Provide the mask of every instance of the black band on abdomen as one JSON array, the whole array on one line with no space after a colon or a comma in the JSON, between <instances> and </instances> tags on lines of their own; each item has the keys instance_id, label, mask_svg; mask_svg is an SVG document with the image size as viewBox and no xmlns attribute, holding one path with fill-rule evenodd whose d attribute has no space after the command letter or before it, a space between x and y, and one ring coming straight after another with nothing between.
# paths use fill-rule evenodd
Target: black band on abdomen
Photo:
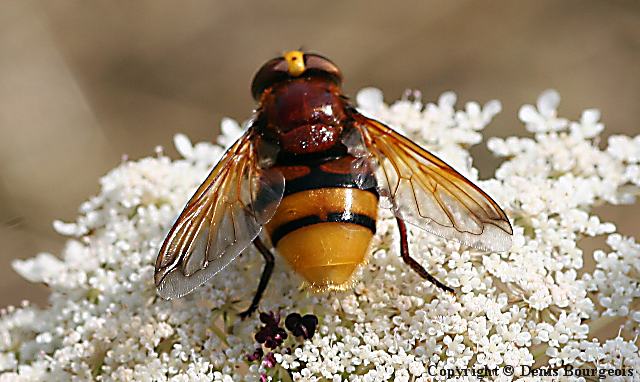
<instances>
[{"instance_id":1,"label":"black band on abdomen","mask_svg":"<svg viewBox=\"0 0 640 382\"><path fill-rule=\"evenodd\" d=\"M322 219L320 216L314 215L290 221L276 228L271 235L271 240L274 247L277 245L278 241L289 233L301 228L315 224L332 222L356 224L364 227L370 230L374 235L376 231L376 221L367 215L359 214L329 213L326 219Z\"/></svg>"},{"instance_id":2,"label":"black band on abdomen","mask_svg":"<svg viewBox=\"0 0 640 382\"><path fill-rule=\"evenodd\" d=\"M377 183L373 174L367 174L363 176L363 179L359 179L354 175L350 173L344 174L339 174L322 171L318 168L310 167L311 173L305 176L287 181L285 187L284 196L290 195L299 192L323 188L354 188L359 189L373 193L378 198L379 196L376 187ZM373 187L360 187L361 184L373 185Z\"/></svg>"}]
</instances>

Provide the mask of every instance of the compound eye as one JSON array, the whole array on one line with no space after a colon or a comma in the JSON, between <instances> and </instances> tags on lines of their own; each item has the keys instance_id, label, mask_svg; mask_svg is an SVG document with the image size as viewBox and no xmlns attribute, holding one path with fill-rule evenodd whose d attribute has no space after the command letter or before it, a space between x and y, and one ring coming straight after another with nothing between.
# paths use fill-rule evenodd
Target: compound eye
<instances>
[{"instance_id":1,"label":"compound eye","mask_svg":"<svg viewBox=\"0 0 640 382\"><path fill-rule=\"evenodd\" d=\"M251 87L254 99L258 100L263 91L274 83L285 79L289 77L288 64L284 57L278 57L266 62L255 75Z\"/></svg>"},{"instance_id":2,"label":"compound eye","mask_svg":"<svg viewBox=\"0 0 640 382\"><path fill-rule=\"evenodd\" d=\"M313 71L317 73L321 73L329 76L339 84L342 80L342 75L340 70L332 61L325 57L318 54L311 53L307 53L304 55L305 65L305 71Z\"/></svg>"}]
</instances>

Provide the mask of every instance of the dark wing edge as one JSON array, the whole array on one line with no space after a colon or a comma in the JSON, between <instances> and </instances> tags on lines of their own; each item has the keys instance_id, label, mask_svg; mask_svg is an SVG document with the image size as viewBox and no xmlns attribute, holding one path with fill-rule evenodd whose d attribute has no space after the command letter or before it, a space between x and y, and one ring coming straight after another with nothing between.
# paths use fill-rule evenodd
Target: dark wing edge
<instances>
[{"instance_id":1,"label":"dark wing edge","mask_svg":"<svg viewBox=\"0 0 640 382\"><path fill-rule=\"evenodd\" d=\"M263 225L271 219L282 198L284 189L284 178L279 171L260 168L254 129L249 128L225 153L186 205L166 237L159 251L155 268L155 284L159 295L166 299L179 298L193 291L231 263L260 233Z\"/></svg>"},{"instance_id":2,"label":"dark wing edge","mask_svg":"<svg viewBox=\"0 0 640 382\"><path fill-rule=\"evenodd\" d=\"M390 198L395 214L409 223L441 237L455 240L463 244L486 251L502 252L510 249L513 230L506 214L492 198L450 166L409 139L380 122L366 117L353 110L354 130L344 140L353 155L366 157L375 170L380 194Z\"/></svg>"}]
</instances>

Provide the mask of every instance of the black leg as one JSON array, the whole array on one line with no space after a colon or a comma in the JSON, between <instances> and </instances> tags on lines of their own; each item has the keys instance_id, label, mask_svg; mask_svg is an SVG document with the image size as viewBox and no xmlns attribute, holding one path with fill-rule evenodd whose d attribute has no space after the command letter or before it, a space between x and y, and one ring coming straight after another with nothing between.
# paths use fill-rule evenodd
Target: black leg
<instances>
[{"instance_id":1,"label":"black leg","mask_svg":"<svg viewBox=\"0 0 640 382\"><path fill-rule=\"evenodd\" d=\"M405 223L402 219L396 217L397 222L400 234L401 255L403 260L407 264L417 273L423 278L428 280L435 285L441 289L448 292L455 294L454 290L450 287L447 286L428 273L426 269L420 265L417 261L410 256L408 245L407 230Z\"/></svg>"},{"instance_id":2,"label":"black leg","mask_svg":"<svg viewBox=\"0 0 640 382\"><path fill-rule=\"evenodd\" d=\"M253 242L253 243L262 255L265 261L265 265L259 283L257 291L248 309L238 315L243 319L255 312L259 305L260 300L269 282L274 266L274 256L266 246L262 242L258 236Z\"/></svg>"}]
</instances>

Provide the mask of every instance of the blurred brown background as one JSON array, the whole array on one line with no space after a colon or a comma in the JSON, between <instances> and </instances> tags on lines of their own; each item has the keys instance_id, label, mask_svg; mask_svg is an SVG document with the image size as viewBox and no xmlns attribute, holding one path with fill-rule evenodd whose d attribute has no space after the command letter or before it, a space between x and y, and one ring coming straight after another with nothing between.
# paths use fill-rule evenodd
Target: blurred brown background
<instances>
[{"instance_id":1,"label":"blurred brown background","mask_svg":"<svg viewBox=\"0 0 640 382\"><path fill-rule=\"evenodd\" d=\"M434 100L444 90L456 90L460 105L469 100L486 101L495 97L503 102L504 111L485 132L497 136L525 133L515 117L521 103L533 103L540 91L556 87L562 95L561 114L576 119L583 108L600 107L608 133L640 134L640 1L396 1L392 3L308 1L188 1L70 1L4 1L0 3L0 243L0 307L27 298L42 304L46 301L46 288L22 281L9 266L12 259L30 257L41 251L60 253L64 240L51 229L53 219L73 220L79 203L98 191L98 178L120 162L123 153L134 159L153 154L155 145L162 145L173 157L172 136L180 131L196 141L214 138L222 116L246 119L254 105L248 89L253 73L264 61L285 50L301 47L325 54L340 65L346 77L346 91L350 94L367 85L384 89L388 102L400 96L406 87L422 90L426 100ZM640 236L637 224L640 207L601 208L602 217L616 222L624 234ZM483 147L473 148L482 176L487 177L498 162Z\"/></svg>"}]
</instances>

